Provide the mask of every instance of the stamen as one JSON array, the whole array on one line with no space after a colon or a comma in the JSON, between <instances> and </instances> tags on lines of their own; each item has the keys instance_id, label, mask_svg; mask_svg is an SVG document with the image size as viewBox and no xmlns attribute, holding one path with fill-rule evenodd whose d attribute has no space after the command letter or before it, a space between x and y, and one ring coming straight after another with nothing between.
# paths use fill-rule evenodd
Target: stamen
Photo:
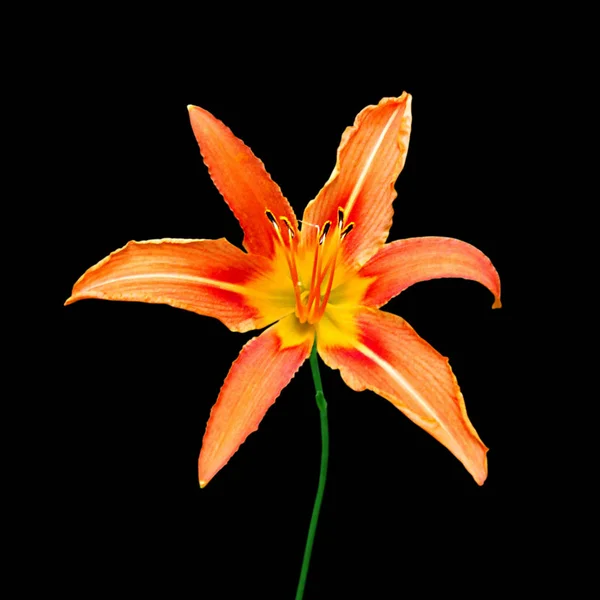
<instances>
[{"instance_id":1,"label":"stamen","mask_svg":"<svg viewBox=\"0 0 600 600\"><path fill-rule=\"evenodd\" d=\"M329 221L330 220L326 221L323 227L323 231L319 239L319 245L322 245L324 242L331 226L331 222Z\"/></svg>"},{"instance_id":2,"label":"stamen","mask_svg":"<svg viewBox=\"0 0 600 600\"><path fill-rule=\"evenodd\" d=\"M335 264L336 260L337 252L333 252L333 254L322 269L322 257L319 257L318 276L316 280L313 279L313 286L315 290L319 290L319 296L320 294L320 290L325 278L330 271L330 269L333 265L333 271L335 268Z\"/></svg>"},{"instance_id":3,"label":"stamen","mask_svg":"<svg viewBox=\"0 0 600 600\"><path fill-rule=\"evenodd\" d=\"M323 315L325 311L329 298L332 288L335 272L336 261L337 257L337 253L335 253L332 260L331 269L329 274L329 278L326 290L321 303L320 302L320 307L318 301L315 304L315 309L311 315L312 319L312 323L317 322ZM320 283L319 286L320 289Z\"/></svg>"},{"instance_id":4,"label":"stamen","mask_svg":"<svg viewBox=\"0 0 600 600\"><path fill-rule=\"evenodd\" d=\"M311 309L311 302L315 300L314 308L311 313L311 316L324 313L326 303L330 293L334 275L339 245L344 238L354 227L354 223L350 223L338 236L335 236L329 249L328 258L323 268L323 255L319 255L318 269L313 269L312 284L313 290L309 299L308 308ZM323 301L319 303L321 286L329 273L328 290L323 297ZM338 221L343 223L344 213L343 209L339 206L338 211ZM324 227L326 230L319 241L320 245L324 240L330 223L328 220ZM317 297L313 298L313 291ZM318 278L315 280L315 273ZM319 246L316 247L318 252Z\"/></svg>"},{"instance_id":5,"label":"stamen","mask_svg":"<svg viewBox=\"0 0 600 600\"><path fill-rule=\"evenodd\" d=\"M341 231L343 227L344 217L344 210L342 207L338 207L338 227L340 231Z\"/></svg>"},{"instance_id":6,"label":"stamen","mask_svg":"<svg viewBox=\"0 0 600 600\"><path fill-rule=\"evenodd\" d=\"M275 230L276 237L279 243L288 267L293 287L299 318L301 322L304 315L299 287L299 280L295 258L295 249L292 241L294 237L294 230L286 217L280 217L280 220L285 223L288 230L289 244L289 248L285 243L283 239L280 227L271 211L266 210L265 213Z\"/></svg>"},{"instance_id":7,"label":"stamen","mask_svg":"<svg viewBox=\"0 0 600 600\"><path fill-rule=\"evenodd\" d=\"M348 225L341 233L340 236L340 240L343 240L352 230L354 226L354 224L353 222L349 224Z\"/></svg>"},{"instance_id":8,"label":"stamen","mask_svg":"<svg viewBox=\"0 0 600 600\"><path fill-rule=\"evenodd\" d=\"M286 226L288 230L288 233L291 239L293 239L295 234L293 229L287 217L281 215L280 219Z\"/></svg>"},{"instance_id":9,"label":"stamen","mask_svg":"<svg viewBox=\"0 0 600 600\"><path fill-rule=\"evenodd\" d=\"M277 231L279 230L279 226L274 216L271 211L267 210L266 209L265 213L267 217L273 226Z\"/></svg>"},{"instance_id":10,"label":"stamen","mask_svg":"<svg viewBox=\"0 0 600 600\"><path fill-rule=\"evenodd\" d=\"M292 281L294 287L294 291L300 320L304 314L302 307L302 303L300 291L300 281L297 269L296 260L296 254L297 244L294 243L294 231L289 221L285 216L281 216L280 219L287 227L288 233L289 248L285 248L286 256Z\"/></svg>"},{"instance_id":11,"label":"stamen","mask_svg":"<svg viewBox=\"0 0 600 600\"><path fill-rule=\"evenodd\" d=\"M315 252L313 260L313 265L311 277L311 287L306 306L306 316L310 313L312 304L316 301L318 306L318 297L320 293L320 284L318 281L321 277L320 270L321 272L322 256L320 249L320 243L315 248Z\"/></svg>"},{"instance_id":12,"label":"stamen","mask_svg":"<svg viewBox=\"0 0 600 600\"><path fill-rule=\"evenodd\" d=\"M325 308L327 308L327 302L329 302L329 297L331 294L331 289L333 285L333 279L335 275L335 265L337 258L337 251L333 256L333 263L331 266L331 270L329 273L329 280L327 283L327 288L323 297L323 301L319 310L317 314L317 321L321 318L325 312Z\"/></svg>"}]
</instances>

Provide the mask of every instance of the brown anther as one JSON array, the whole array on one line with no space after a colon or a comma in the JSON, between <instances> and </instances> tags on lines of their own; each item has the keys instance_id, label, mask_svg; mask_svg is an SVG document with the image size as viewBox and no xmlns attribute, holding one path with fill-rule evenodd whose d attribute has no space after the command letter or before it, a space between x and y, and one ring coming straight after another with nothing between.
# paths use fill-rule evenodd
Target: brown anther
<instances>
[{"instance_id":1,"label":"brown anther","mask_svg":"<svg viewBox=\"0 0 600 600\"><path fill-rule=\"evenodd\" d=\"M330 220L326 221L323 227L323 231L319 239L319 243L321 246L324 242L331 226L331 222L329 221Z\"/></svg>"},{"instance_id":2,"label":"brown anther","mask_svg":"<svg viewBox=\"0 0 600 600\"><path fill-rule=\"evenodd\" d=\"M273 226L277 231L279 230L279 226L274 216L271 211L267 210L266 209L265 213L267 217Z\"/></svg>"},{"instance_id":3,"label":"brown anther","mask_svg":"<svg viewBox=\"0 0 600 600\"><path fill-rule=\"evenodd\" d=\"M344 209L340 207L338 207L338 227L341 231L343 227L344 215Z\"/></svg>"},{"instance_id":4,"label":"brown anther","mask_svg":"<svg viewBox=\"0 0 600 600\"><path fill-rule=\"evenodd\" d=\"M290 223L288 218L284 216L281 216L280 219L286 226L287 227L290 238L294 238L294 231Z\"/></svg>"},{"instance_id":5,"label":"brown anther","mask_svg":"<svg viewBox=\"0 0 600 600\"><path fill-rule=\"evenodd\" d=\"M353 222L349 224L348 225L341 233L340 236L340 240L343 240L352 230L354 226L354 224Z\"/></svg>"}]
</instances>

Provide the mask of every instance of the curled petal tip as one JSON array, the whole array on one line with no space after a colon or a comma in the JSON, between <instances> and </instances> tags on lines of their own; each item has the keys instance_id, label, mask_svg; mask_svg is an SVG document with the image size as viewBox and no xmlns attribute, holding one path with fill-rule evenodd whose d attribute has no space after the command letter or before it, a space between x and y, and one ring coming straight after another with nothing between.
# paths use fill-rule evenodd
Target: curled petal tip
<instances>
[{"instance_id":1,"label":"curled petal tip","mask_svg":"<svg viewBox=\"0 0 600 600\"><path fill-rule=\"evenodd\" d=\"M502 308L502 304L500 298L498 297L496 297L494 302L492 306L492 309L495 309Z\"/></svg>"},{"instance_id":2,"label":"curled petal tip","mask_svg":"<svg viewBox=\"0 0 600 600\"><path fill-rule=\"evenodd\" d=\"M483 486L487 478L487 467L483 475L474 476L473 477L475 481L479 486Z\"/></svg>"},{"instance_id":3,"label":"curled petal tip","mask_svg":"<svg viewBox=\"0 0 600 600\"><path fill-rule=\"evenodd\" d=\"M67 306L72 304L80 300L82 298L77 294L73 294L65 300L63 306Z\"/></svg>"},{"instance_id":4,"label":"curled petal tip","mask_svg":"<svg viewBox=\"0 0 600 600\"><path fill-rule=\"evenodd\" d=\"M187 105L187 107L188 111L192 111L191 110L196 108L197 107L191 104Z\"/></svg>"},{"instance_id":5,"label":"curled petal tip","mask_svg":"<svg viewBox=\"0 0 600 600\"><path fill-rule=\"evenodd\" d=\"M478 464L475 463L472 465L473 469L468 469L476 483L480 486L483 486L488 476L488 466L487 455L489 448L483 444L484 453L483 460Z\"/></svg>"}]
</instances>

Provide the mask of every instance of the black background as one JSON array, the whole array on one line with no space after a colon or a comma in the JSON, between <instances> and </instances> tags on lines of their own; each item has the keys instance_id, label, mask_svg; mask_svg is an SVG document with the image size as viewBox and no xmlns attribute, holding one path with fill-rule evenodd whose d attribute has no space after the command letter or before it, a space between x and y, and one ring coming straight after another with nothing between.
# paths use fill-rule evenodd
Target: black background
<instances>
[{"instance_id":1,"label":"black background","mask_svg":"<svg viewBox=\"0 0 600 600\"><path fill-rule=\"evenodd\" d=\"M480 248L495 264L503 284L503 309L491 311L492 295L479 284L455 279L416 284L384 308L401 316L450 361L464 395L469 415L489 451L489 479L481 488L447 450L372 392L353 393L336 373L322 366L325 394L329 403L331 446L329 476L305 598L409 598L439 589L454 594L483 596L533 578L530 557L545 535L535 499L534 444L528 442L534 402L523 382L523 357L530 333L515 326L522 305L520 195L515 194L520 167L512 129L526 117L527 105L513 94L522 82L520 69L485 34L436 40L426 36L412 47L392 25L372 33L369 43L346 30L315 30L305 39L292 41L276 27L261 36L247 29L242 37L207 18L192 21L199 31L181 33L156 17L152 23L111 21L93 35L85 27L57 43L56 69L49 90L54 118L42 137L62 140L54 168L47 181L62 197L54 209L60 258L52 274L57 320L53 380L60 398L43 412L51 426L43 456L45 503L42 554L49 554L48 586L82 598L87 590L179 598L293 598L318 477L320 449L319 421L308 364L304 366L272 407L259 428L203 491L197 485L197 459L206 421L227 371L244 343L255 334L232 334L219 322L165 306L89 301L62 308L74 282L86 269L131 239L225 237L240 246L241 229L211 182L189 125L187 103L202 106L226 123L261 158L299 216L330 175L341 134L363 107L405 90L413 95L413 129L406 166L396 185L395 218L389 240L430 234L459 238Z\"/></svg>"}]
</instances>

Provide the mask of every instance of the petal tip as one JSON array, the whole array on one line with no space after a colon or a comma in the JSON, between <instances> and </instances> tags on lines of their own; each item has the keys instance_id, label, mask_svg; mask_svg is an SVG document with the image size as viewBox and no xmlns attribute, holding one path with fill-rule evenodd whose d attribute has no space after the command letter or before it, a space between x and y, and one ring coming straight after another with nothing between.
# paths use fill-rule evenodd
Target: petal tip
<instances>
[{"instance_id":1,"label":"petal tip","mask_svg":"<svg viewBox=\"0 0 600 600\"><path fill-rule=\"evenodd\" d=\"M201 489L203 489L208 483L208 481L203 480L199 480L199 484Z\"/></svg>"},{"instance_id":2,"label":"petal tip","mask_svg":"<svg viewBox=\"0 0 600 600\"><path fill-rule=\"evenodd\" d=\"M479 468L474 469L471 473L475 481L479 486L483 486L487 478L488 474L488 467L487 454L489 450L484 444L483 446L484 450L484 454L482 463Z\"/></svg>"},{"instance_id":3,"label":"petal tip","mask_svg":"<svg viewBox=\"0 0 600 600\"><path fill-rule=\"evenodd\" d=\"M502 308L502 304L500 298L501 297L496 297L494 302L492 306L492 309L497 309Z\"/></svg>"},{"instance_id":4,"label":"petal tip","mask_svg":"<svg viewBox=\"0 0 600 600\"><path fill-rule=\"evenodd\" d=\"M190 113L193 109L198 108L195 105L189 104L187 106L188 111L190 111Z\"/></svg>"}]
</instances>

